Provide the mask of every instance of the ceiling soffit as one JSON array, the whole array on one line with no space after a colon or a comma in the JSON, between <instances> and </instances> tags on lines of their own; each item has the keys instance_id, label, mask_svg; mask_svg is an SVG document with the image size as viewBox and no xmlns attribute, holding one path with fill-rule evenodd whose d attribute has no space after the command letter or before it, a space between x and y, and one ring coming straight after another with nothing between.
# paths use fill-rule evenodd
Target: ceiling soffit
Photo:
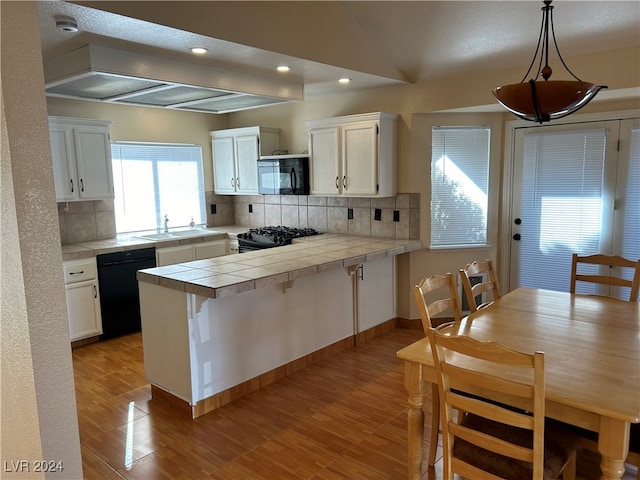
<instances>
[{"instance_id":1,"label":"ceiling soffit","mask_svg":"<svg viewBox=\"0 0 640 480\"><path fill-rule=\"evenodd\" d=\"M262 77L146 55L132 53L94 45L87 45L45 63L44 67L46 95L53 96L135 105L150 106L211 113L225 113L291 101L304 100L303 84L292 81Z\"/></svg>"}]
</instances>

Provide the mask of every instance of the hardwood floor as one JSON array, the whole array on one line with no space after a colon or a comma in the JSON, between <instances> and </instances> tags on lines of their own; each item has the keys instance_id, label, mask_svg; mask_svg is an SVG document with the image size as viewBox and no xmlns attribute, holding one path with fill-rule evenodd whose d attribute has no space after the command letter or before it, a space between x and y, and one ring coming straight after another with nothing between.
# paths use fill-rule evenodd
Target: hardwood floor
<instances>
[{"instance_id":1,"label":"hardwood floor","mask_svg":"<svg viewBox=\"0 0 640 480\"><path fill-rule=\"evenodd\" d=\"M194 420L186 417L159 401L151 399L150 387L145 380L140 333L79 347L73 350L77 402L84 475L88 479L170 479L174 480L225 479L311 479L315 480L358 479L406 479L406 396L403 384L403 365L395 356L395 351L422 337L422 331L398 328L366 343L335 355L284 379ZM579 478L586 480L599 478L597 459L582 453L579 458ZM424 479L442 478L441 461L434 468L425 471ZM635 479L635 472L628 470L624 480ZM431 425L426 405L425 431Z\"/></svg>"}]
</instances>

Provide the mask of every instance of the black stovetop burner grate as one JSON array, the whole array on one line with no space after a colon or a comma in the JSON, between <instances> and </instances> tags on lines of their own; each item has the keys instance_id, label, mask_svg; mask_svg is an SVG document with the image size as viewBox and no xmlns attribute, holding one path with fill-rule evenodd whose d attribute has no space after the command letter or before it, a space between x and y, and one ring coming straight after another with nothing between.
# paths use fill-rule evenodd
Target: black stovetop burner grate
<instances>
[{"instance_id":1,"label":"black stovetop burner grate","mask_svg":"<svg viewBox=\"0 0 640 480\"><path fill-rule=\"evenodd\" d=\"M238 235L239 253L255 250L274 247L291 244L293 239L319 234L314 228L300 228L280 226L265 226L267 227L253 228L246 232Z\"/></svg>"}]
</instances>

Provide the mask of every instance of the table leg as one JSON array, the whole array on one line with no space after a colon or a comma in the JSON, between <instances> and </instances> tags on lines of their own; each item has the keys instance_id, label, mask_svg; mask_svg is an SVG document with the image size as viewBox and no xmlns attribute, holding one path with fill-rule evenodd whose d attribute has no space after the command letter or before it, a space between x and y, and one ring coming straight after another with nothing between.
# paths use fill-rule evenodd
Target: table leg
<instances>
[{"instance_id":1,"label":"table leg","mask_svg":"<svg viewBox=\"0 0 640 480\"><path fill-rule=\"evenodd\" d=\"M422 366L418 364L406 361L405 364L405 387L408 393L408 400L409 406L407 418L408 418L408 478L411 480L420 480L422 473L423 440L424 432L424 414L423 409L426 385L422 377Z\"/></svg>"},{"instance_id":2,"label":"table leg","mask_svg":"<svg viewBox=\"0 0 640 480\"><path fill-rule=\"evenodd\" d=\"M600 423L598 449L601 455L601 461L600 465L602 473L601 480L620 480L625 471L624 462L628 453L630 423L605 417L602 417Z\"/></svg>"}]
</instances>

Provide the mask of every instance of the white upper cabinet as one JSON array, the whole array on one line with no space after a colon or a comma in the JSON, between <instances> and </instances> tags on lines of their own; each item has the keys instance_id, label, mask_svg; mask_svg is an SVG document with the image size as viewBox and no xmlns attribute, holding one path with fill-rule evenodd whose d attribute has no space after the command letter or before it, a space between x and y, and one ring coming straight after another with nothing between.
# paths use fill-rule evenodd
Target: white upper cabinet
<instances>
[{"instance_id":1,"label":"white upper cabinet","mask_svg":"<svg viewBox=\"0 0 640 480\"><path fill-rule=\"evenodd\" d=\"M270 155L279 149L279 129L259 127L245 127L247 128L230 129L210 132L212 139L213 171L214 175L214 190L216 194L258 194L258 185L257 162L258 158L263 155Z\"/></svg>"},{"instance_id":2,"label":"white upper cabinet","mask_svg":"<svg viewBox=\"0 0 640 480\"><path fill-rule=\"evenodd\" d=\"M86 119L55 117L49 117L49 126L56 197L57 201L71 201L105 199L114 198L109 131L110 122Z\"/></svg>"},{"instance_id":3,"label":"white upper cabinet","mask_svg":"<svg viewBox=\"0 0 640 480\"><path fill-rule=\"evenodd\" d=\"M397 134L397 115L379 112L375 113L331 118L306 122L309 133L311 195L333 195L371 197L395 196L396 192L396 156Z\"/></svg>"}]
</instances>

